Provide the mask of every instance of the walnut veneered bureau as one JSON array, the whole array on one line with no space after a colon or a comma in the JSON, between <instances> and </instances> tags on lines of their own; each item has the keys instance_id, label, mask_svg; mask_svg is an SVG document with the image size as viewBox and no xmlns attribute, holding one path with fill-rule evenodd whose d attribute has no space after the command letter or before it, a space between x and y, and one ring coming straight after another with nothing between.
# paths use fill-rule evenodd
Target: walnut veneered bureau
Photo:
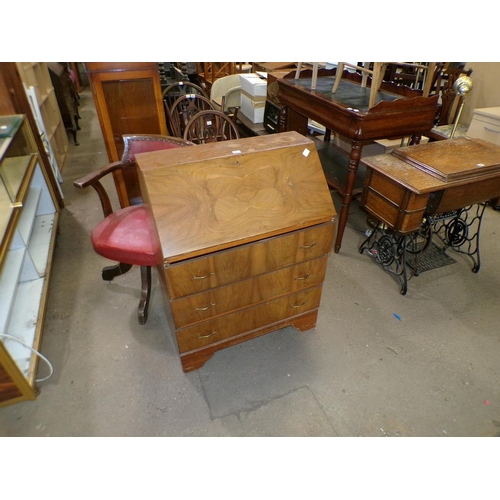
<instances>
[{"instance_id":1,"label":"walnut veneered bureau","mask_svg":"<svg viewBox=\"0 0 500 500\"><path fill-rule=\"evenodd\" d=\"M216 351L290 325L302 331L315 327L329 252L333 245L336 213L314 143L296 132L286 132L137 155L143 200L151 210L162 246L163 260L159 273L170 326L175 335L183 369L189 371L200 368Z\"/></svg>"}]
</instances>

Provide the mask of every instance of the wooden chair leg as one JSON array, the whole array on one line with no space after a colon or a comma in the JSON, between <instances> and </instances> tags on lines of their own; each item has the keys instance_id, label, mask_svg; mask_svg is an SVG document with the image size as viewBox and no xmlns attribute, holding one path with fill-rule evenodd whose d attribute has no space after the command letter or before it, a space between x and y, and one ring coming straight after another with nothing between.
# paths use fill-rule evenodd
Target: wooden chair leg
<instances>
[{"instance_id":1,"label":"wooden chair leg","mask_svg":"<svg viewBox=\"0 0 500 500\"><path fill-rule=\"evenodd\" d=\"M427 70L426 68L425 73L423 91L423 97L428 97L430 94L435 71L436 71L436 67L437 63L435 62L429 62L428 65Z\"/></svg>"},{"instance_id":2,"label":"wooden chair leg","mask_svg":"<svg viewBox=\"0 0 500 500\"><path fill-rule=\"evenodd\" d=\"M367 85L369 73L368 71L362 71L362 78L361 87L366 87ZM370 63L368 62L364 62L363 64L363 68L366 68L364 69L369 70L369 67Z\"/></svg>"},{"instance_id":3,"label":"wooden chair leg","mask_svg":"<svg viewBox=\"0 0 500 500\"><path fill-rule=\"evenodd\" d=\"M313 69L311 85L311 90L315 90L316 89L317 81L317 77L319 65L318 62L313 62Z\"/></svg>"},{"instance_id":4,"label":"wooden chair leg","mask_svg":"<svg viewBox=\"0 0 500 500\"><path fill-rule=\"evenodd\" d=\"M138 309L138 316L139 324L143 325L147 323L148 311L151 294L151 267L141 266L141 297Z\"/></svg>"},{"instance_id":5,"label":"wooden chair leg","mask_svg":"<svg viewBox=\"0 0 500 500\"><path fill-rule=\"evenodd\" d=\"M300 78L300 74L302 66L302 62L298 62L297 65L295 76L295 79L299 79Z\"/></svg>"},{"instance_id":6,"label":"wooden chair leg","mask_svg":"<svg viewBox=\"0 0 500 500\"><path fill-rule=\"evenodd\" d=\"M123 263L121 263L111 266L104 267L102 270L102 279L108 281L112 281L115 277L123 274L129 271L132 267L132 265Z\"/></svg>"},{"instance_id":7,"label":"wooden chair leg","mask_svg":"<svg viewBox=\"0 0 500 500\"><path fill-rule=\"evenodd\" d=\"M336 74L334 84L332 89L332 93L336 92L340 84L340 82L344 68L344 64L343 62L339 62L337 66Z\"/></svg>"},{"instance_id":8,"label":"wooden chair leg","mask_svg":"<svg viewBox=\"0 0 500 500\"><path fill-rule=\"evenodd\" d=\"M369 109L376 105L376 97L382 83L386 67L387 67L387 63L375 63L374 61L373 66L372 81L371 86L369 102Z\"/></svg>"}]
</instances>

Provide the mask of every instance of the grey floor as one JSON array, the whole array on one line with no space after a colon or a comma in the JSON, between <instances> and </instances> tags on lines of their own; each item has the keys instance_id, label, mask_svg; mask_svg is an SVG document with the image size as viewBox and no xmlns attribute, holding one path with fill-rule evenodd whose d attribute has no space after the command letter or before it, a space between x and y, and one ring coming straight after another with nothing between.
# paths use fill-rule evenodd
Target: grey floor
<instances>
[{"instance_id":1,"label":"grey floor","mask_svg":"<svg viewBox=\"0 0 500 500\"><path fill-rule=\"evenodd\" d=\"M156 273L154 291L148 323L140 327L136 318L140 281L138 268L110 283L101 281L100 268L110 263L93 252L88 233L103 217L94 191L74 189L72 181L109 162L90 93L82 92L80 146L71 145L64 173L65 208L62 212L48 303L42 350L54 366L54 375L41 385L39 399L0 409L0 436L241 436L500 436L500 268L500 214L487 207L481 234L482 266L478 274L472 273L469 259L455 255L456 263L411 278L407 295L401 295L395 280L357 250L366 228L366 217L354 203L340 253L330 255L317 329L303 333L287 328L217 353L199 371L183 373L166 319Z\"/></svg>"}]
</instances>

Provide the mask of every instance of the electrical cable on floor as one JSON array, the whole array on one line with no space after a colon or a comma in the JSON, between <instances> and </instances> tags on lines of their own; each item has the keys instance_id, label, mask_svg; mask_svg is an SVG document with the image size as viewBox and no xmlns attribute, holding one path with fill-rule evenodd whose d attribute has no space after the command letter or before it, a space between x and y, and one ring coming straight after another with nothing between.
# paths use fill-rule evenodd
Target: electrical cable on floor
<instances>
[{"instance_id":1,"label":"electrical cable on floor","mask_svg":"<svg viewBox=\"0 0 500 500\"><path fill-rule=\"evenodd\" d=\"M35 382L39 383L47 380L52 376L54 371L52 365L48 359L42 354L38 351L17 338L11 335L7 334L0 334L0 338L1 337L16 341L25 347L29 349L42 359L44 361L45 361L48 366L50 371L49 375L41 379L36 379Z\"/></svg>"}]
</instances>

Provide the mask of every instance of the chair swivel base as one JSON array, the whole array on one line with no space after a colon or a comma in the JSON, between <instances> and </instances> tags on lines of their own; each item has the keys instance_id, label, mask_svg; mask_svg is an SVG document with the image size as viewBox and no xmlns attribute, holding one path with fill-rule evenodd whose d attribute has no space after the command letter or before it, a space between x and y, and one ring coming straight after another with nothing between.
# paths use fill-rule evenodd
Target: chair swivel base
<instances>
[{"instance_id":1,"label":"chair swivel base","mask_svg":"<svg viewBox=\"0 0 500 500\"><path fill-rule=\"evenodd\" d=\"M148 313L151 295L151 267L147 266L140 266L141 278L141 296L138 308L138 320L140 325L146 324L148 316ZM131 264L119 263L115 265L102 268L102 279L106 281L112 281L115 277L126 273L132 268Z\"/></svg>"}]
</instances>

